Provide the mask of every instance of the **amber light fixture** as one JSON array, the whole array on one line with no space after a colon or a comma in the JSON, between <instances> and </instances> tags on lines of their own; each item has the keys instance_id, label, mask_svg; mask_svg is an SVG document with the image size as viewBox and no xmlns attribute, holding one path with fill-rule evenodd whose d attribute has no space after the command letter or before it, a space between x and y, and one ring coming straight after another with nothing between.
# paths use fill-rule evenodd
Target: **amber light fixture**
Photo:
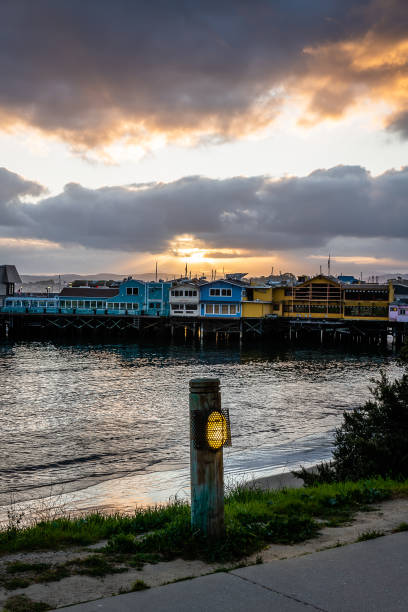
<instances>
[{"instance_id":1,"label":"amber light fixture","mask_svg":"<svg viewBox=\"0 0 408 612\"><path fill-rule=\"evenodd\" d=\"M228 425L225 417L220 411L212 411L208 417L206 425L206 438L209 448L216 450L223 447L228 440Z\"/></svg>"}]
</instances>

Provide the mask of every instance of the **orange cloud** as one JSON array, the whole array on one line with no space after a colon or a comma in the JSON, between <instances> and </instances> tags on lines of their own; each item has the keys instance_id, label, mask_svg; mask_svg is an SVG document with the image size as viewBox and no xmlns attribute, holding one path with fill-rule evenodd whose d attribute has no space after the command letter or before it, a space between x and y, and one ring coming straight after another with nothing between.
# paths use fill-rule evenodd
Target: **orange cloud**
<instances>
[{"instance_id":1,"label":"orange cloud","mask_svg":"<svg viewBox=\"0 0 408 612\"><path fill-rule=\"evenodd\" d=\"M341 41L304 49L304 53L307 58L307 68L305 76L291 86L306 99L306 111L301 121L305 123L314 122L327 118L339 118L352 108L367 102L375 104L384 101L395 114L408 108L408 34L398 39L392 39L374 31L370 32L353 40ZM392 114L385 119L386 124L392 123Z\"/></svg>"}]
</instances>

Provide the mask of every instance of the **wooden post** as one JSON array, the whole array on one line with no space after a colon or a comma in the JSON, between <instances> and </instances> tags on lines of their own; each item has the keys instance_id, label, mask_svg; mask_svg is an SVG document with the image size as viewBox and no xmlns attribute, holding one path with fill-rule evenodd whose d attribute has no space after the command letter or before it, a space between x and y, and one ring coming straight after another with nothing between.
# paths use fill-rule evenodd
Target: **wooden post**
<instances>
[{"instance_id":1,"label":"wooden post","mask_svg":"<svg viewBox=\"0 0 408 612\"><path fill-rule=\"evenodd\" d=\"M207 413L213 411L219 411L221 407L221 400L219 388L219 379L205 379L191 379L190 384L190 458L191 480L191 524L193 532L199 532L209 538L218 538L223 536L225 532L224 517L223 451L222 447L217 450L213 450L209 448L196 448L195 440L198 433L193 431L193 423L196 422L193 413L197 411Z\"/></svg>"}]
</instances>

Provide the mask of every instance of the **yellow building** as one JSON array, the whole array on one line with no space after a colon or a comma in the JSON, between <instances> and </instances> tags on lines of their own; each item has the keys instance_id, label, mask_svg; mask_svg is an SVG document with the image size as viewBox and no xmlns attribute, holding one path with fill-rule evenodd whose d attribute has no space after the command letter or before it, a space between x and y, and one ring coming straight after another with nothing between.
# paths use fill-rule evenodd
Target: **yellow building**
<instances>
[{"instance_id":1,"label":"yellow building","mask_svg":"<svg viewBox=\"0 0 408 612\"><path fill-rule=\"evenodd\" d=\"M394 292L392 282L386 284L361 284L347 285L343 287L343 318L346 320L356 319L361 320L369 320L386 321L389 317L389 304L394 300Z\"/></svg>"},{"instance_id":2,"label":"yellow building","mask_svg":"<svg viewBox=\"0 0 408 612\"><path fill-rule=\"evenodd\" d=\"M260 286L250 286L245 289L245 294L242 301L242 318L260 318L273 313L273 301L272 299L273 291L272 287Z\"/></svg>"},{"instance_id":3,"label":"yellow building","mask_svg":"<svg viewBox=\"0 0 408 612\"><path fill-rule=\"evenodd\" d=\"M326 318L337 319L342 318L342 287L340 283L330 277L320 275L292 287L280 287L275 289L273 295L273 300L275 307L275 312L284 317L317 319Z\"/></svg>"},{"instance_id":4,"label":"yellow building","mask_svg":"<svg viewBox=\"0 0 408 612\"><path fill-rule=\"evenodd\" d=\"M376 284L360 284L348 285L340 283L335 278L319 275L295 286L265 287L255 287L246 289L247 295L244 299L242 306L242 317L261 317L272 314L282 317L288 318L361 320L380 321L388 320L388 305L394 299L392 283L382 285Z\"/></svg>"}]
</instances>

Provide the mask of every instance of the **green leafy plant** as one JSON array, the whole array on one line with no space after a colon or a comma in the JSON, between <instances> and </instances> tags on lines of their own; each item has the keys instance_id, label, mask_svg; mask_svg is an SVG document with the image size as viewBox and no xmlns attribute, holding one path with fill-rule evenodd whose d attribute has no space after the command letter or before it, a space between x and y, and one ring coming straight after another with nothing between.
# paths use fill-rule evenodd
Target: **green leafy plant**
<instances>
[{"instance_id":1,"label":"green leafy plant","mask_svg":"<svg viewBox=\"0 0 408 612\"><path fill-rule=\"evenodd\" d=\"M349 412L344 412L342 425L336 430L334 440L333 461L319 464L313 474L303 468L292 473L304 480L307 486L314 485L320 482L329 482L349 480L356 480L378 476L400 479L408 477L408 373L405 373L399 380L391 381L382 372L380 378L371 390L373 398L364 405Z\"/></svg>"}]
</instances>

